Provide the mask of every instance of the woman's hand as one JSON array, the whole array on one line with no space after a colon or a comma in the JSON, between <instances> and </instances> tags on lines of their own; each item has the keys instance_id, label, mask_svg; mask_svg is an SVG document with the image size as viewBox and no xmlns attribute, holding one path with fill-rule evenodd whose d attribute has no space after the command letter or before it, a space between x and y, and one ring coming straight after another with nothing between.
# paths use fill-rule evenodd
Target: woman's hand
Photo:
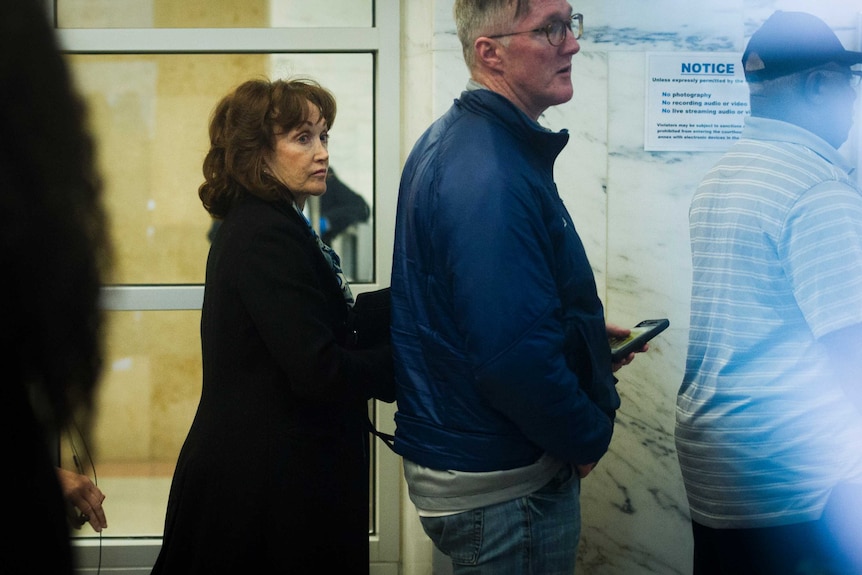
<instances>
[{"instance_id":1,"label":"woman's hand","mask_svg":"<svg viewBox=\"0 0 862 575\"><path fill-rule=\"evenodd\" d=\"M98 532L107 527L106 515L102 506L105 496L101 491L87 476L57 467L57 475L63 496L67 503L67 510L70 521L75 528L79 529L84 522L89 522L93 529Z\"/></svg>"}]
</instances>

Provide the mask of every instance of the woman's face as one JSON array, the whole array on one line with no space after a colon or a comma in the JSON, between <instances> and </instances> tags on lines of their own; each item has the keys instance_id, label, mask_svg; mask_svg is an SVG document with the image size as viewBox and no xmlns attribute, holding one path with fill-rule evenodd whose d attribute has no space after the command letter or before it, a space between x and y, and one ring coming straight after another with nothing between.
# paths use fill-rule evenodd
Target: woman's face
<instances>
[{"instance_id":1,"label":"woman's face","mask_svg":"<svg viewBox=\"0 0 862 575\"><path fill-rule=\"evenodd\" d=\"M328 147L328 127L316 106L308 102L309 113L307 121L286 132L277 132L274 136L274 149L266 159L267 168L271 174L291 191L299 207L303 209L308 196L322 196L325 192L329 158Z\"/></svg>"}]
</instances>

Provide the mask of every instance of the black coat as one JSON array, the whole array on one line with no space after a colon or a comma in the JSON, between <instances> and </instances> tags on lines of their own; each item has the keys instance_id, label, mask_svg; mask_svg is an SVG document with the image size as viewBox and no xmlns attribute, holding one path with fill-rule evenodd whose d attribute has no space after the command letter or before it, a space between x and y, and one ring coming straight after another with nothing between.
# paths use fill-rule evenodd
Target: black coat
<instances>
[{"instance_id":1,"label":"black coat","mask_svg":"<svg viewBox=\"0 0 862 575\"><path fill-rule=\"evenodd\" d=\"M5 504L4 509L16 518L14 527L4 536L5 557L2 562L4 573L44 573L54 575L73 575L74 564L65 509L67 504L63 497L57 477L57 451L56 442L50 450L43 426L34 412L23 381L5 380L0 400L15 415L7 420L6 434L11 439L4 447L4 454L19 485L26 489L26 494L7 498L11 506Z\"/></svg>"},{"instance_id":2,"label":"black coat","mask_svg":"<svg viewBox=\"0 0 862 575\"><path fill-rule=\"evenodd\" d=\"M197 573L310 573L326 567L340 574L368 572L369 492L367 401L371 396L393 400L391 354L388 344L361 351L349 348L348 309L334 276L303 218L287 202L269 203L248 194L231 209L212 244L208 260L201 324L203 385L199 408L179 457L169 497L163 546L153 573L191 575Z\"/></svg>"}]
</instances>

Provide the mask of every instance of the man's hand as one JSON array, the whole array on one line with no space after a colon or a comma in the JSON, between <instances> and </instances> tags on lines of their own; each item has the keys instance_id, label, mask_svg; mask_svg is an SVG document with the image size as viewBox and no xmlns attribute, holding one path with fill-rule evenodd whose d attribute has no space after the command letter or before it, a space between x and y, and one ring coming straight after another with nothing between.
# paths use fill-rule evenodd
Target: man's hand
<instances>
[{"instance_id":1,"label":"man's hand","mask_svg":"<svg viewBox=\"0 0 862 575\"><path fill-rule=\"evenodd\" d=\"M624 338L631 334L631 329L621 327L612 323L606 322L606 329L609 338L614 337L619 337ZM614 373L623 366L630 364L635 359L635 353L642 353L648 351L649 347L649 344L645 344L639 351L631 353L620 361L612 364L612 369Z\"/></svg>"},{"instance_id":2,"label":"man's hand","mask_svg":"<svg viewBox=\"0 0 862 575\"><path fill-rule=\"evenodd\" d=\"M576 468L579 478L583 479L594 469L597 463L592 463L588 464L580 464L576 465Z\"/></svg>"}]
</instances>

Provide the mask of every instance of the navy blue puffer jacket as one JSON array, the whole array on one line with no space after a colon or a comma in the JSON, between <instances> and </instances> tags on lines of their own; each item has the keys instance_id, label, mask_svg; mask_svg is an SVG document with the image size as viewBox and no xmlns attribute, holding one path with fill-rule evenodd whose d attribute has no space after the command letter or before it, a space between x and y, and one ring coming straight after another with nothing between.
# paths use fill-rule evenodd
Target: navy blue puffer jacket
<instances>
[{"instance_id":1,"label":"navy blue puffer jacket","mask_svg":"<svg viewBox=\"0 0 862 575\"><path fill-rule=\"evenodd\" d=\"M545 452L570 463L595 463L606 452L612 435L614 414L619 405L607 339L603 308L583 245L553 181L553 163L569 139L567 132L553 133L539 126L503 97L488 90L467 91L420 137L405 166L399 193L392 278L392 337L397 383L396 451L409 460L431 468L477 472L509 469L533 463Z\"/></svg>"}]
</instances>

